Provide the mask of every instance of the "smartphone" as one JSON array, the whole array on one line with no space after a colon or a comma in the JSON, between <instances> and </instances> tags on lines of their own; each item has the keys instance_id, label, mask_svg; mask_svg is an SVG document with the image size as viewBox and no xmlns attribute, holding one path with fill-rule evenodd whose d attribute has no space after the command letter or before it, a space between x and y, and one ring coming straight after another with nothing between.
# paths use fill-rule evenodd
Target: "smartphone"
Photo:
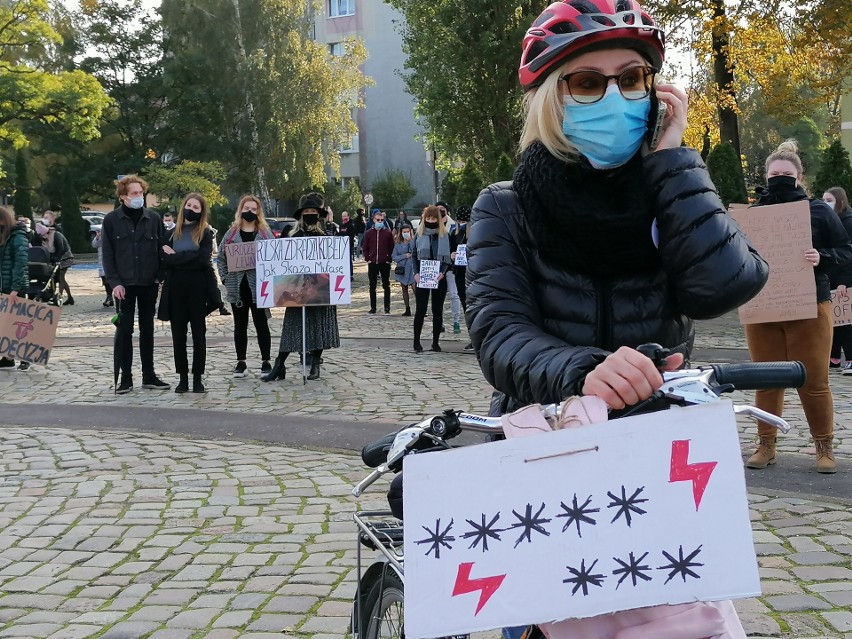
<instances>
[{"instance_id":1,"label":"smartphone","mask_svg":"<svg viewBox=\"0 0 852 639\"><path fill-rule=\"evenodd\" d=\"M651 91L651 108L649 113L646 140L651 151L655 150L658 144L667 110L664 105L660 108L659 100L657 99L655 91Z\"/></svg>"}]
</instances>

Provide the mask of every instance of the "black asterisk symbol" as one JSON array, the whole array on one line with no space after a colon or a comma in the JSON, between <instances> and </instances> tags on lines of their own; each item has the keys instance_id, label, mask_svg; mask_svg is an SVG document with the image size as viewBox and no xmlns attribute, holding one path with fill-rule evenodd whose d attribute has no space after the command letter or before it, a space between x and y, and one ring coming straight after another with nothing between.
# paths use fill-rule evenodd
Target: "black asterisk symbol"
<instances>
[{"instance_id":1,"label":"black asterisk symbol","mask_svg":"<svg viewBox=\"0 0 852 639\"><path fill-rule=\"evenodd\" d=\"M649 501L645 498L639 499L638 495L644 491L644 486L636 489L629 499L626 495L626 489L622 485L620 498L616 497L613 493L608 491L607 494L613 501L606 508L618 507L618 511L610 523L614 522L623 514L629 528L632 522L631 512L639 514L646 514L646 511L636 504Z\"/></svg>"},{"instance_id":2,"label":"black asterisk symbol","mask_svg":"<svg viewBox=\"0 0 852 639\"><path fill-rule=\"evenodd\" d=\"M563 580L563 583L574 583L575 585L572 591L572 596L576 594L579 589L582 588L584 597L588 595L588 589L589 583L602 588L602 582L606 577L602 574L593 574L592 571L597 563L596 559L587 569L585 566L585 561L583 558L579 570L570 566L565 566L574 576Z\"/></svg>"},{"instance_id":3,"label":"black asterisk symbol","mask_svg":"<svg viewBox=\"0 0 852 639\"><path fill-rule=\"evenodd\" d=\"M578 505L578 500L575 492L572 502L572 507L567 506L564 502L560 502L561 508L566 512L555 515L557 518L562 517L567 518L562 530L564 533L572 524L576 524L578 536L582 537L580 526L581 522L596 526L596 521L587 515L591 513L599 512L600 508L587 508L593 498L590 495L582 505Z\"/></svg>"},{"instance_id":4,"label":"black asterisk symbol","mask_svg":"<svg viewBox=\"0 0 852 639\"><path fill-rule=\"evenodd\" d=\"M499 533L503 531L494 527L500 516L499 511L491 520L490 522L486 524L486 515L482 512L480 525L469 519L465 520L475 529L461 535L461 537L466 539L472 537L474 538L469 548L475 548L481 541L483 553L488 550L488 538L490 537L499 541L500 539Z\"/></svg>"},{"instance_id":5,"label":"black asterisk symbol","mask_svg":"<svg viewBox=\"0 0 852 639\"><path fill-rule=\"evenodd\" d=\"M628 560L626 561L613 557L614 561L622 566L612 572L613 576L621 574L616 589L616 591L623 581L629 577L632 579L633 586L637 586L637 577L645 581L650 581L651 577L643 573L651 569L647 564L643 565L641 563L648 554L647 552L637 559L634 557L634 553L630 551Z\"/></svg>"},{"instance_id":6,"label":"black asterisk symbol","mask_svg":"<svg viewBox=\"0 0 852 639\"><path fill-rule=\"evenodd\" d=\"M551 534L543 528L543 524L550 522L550 519L541 518L540 516L545 507L544 502L534 516L532 514L532 506L529 504L526 505L525 515L522 516L513 510L513 513L520 521L509 528L518 528L522 527L524 530L515 543L514 548L525 538L531 543L531 532L534 530L546 536Z\"/></svg>"},{"instance_id":7,"label":"black asterisk symbol","mask_svg":"<svg viewBox=\"0 0 852 639\"><path fill-rule=\"evenodd\" d=\"M682 578L684 584L688 575L699 580L701 577L689 568L703 565L705 564L691 561L701 552L702 546L700 546L690 554L684 558L682 544L679 548L678 559L676 559L671 555L663 550L662 553L670 562L670 564L658 567L661 570L671 570L665 582L666 585L674 576L679 574Z\"/></svg>"},{"instance_id":8,"label":"black asterisk symbol","mask_svg":"<svg viewBox=\"0 0 852 639\"><path fill-rule=\"evenodd\" d=\"M423 540L416 541L415 544L431 544L426 553L427 556L434 551L436 560L440 555L440 546L444 546L448 549L452 548L449 542L455 541L455 537L448 534L454 524L453 519L442 532L441 530L440 519L437 519L434 531L425 526L421 526L430 536Z\"/></svg>"}]
</instances>

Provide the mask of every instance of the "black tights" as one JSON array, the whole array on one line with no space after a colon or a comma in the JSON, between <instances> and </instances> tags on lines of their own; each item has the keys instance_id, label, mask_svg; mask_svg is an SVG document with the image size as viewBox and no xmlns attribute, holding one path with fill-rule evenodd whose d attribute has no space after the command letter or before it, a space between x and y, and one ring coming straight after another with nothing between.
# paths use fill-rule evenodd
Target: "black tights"
<instances>
[{"instance_id":1,"label":"black tights","mask_svg":"<svg viewBox=\"0 0 852 639\"><path fill-rule=\"evenodd\" d=\"M439 281L437 289L415 288L415 295L416 307L414 319L414 341L416 345L420 345L420 338L430 298L431 296L432 327L433 329L433 345L438 343L443 322L443 306L447 292L447 284L445 276Z\"/></svg>"}]
</instances>

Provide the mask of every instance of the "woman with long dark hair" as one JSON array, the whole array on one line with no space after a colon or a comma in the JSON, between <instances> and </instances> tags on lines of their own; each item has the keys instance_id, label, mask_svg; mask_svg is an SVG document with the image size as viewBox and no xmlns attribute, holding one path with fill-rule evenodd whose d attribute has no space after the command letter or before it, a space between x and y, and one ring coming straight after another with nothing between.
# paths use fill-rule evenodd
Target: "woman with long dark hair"
<instances>
[{"instance_id":1,"label":"woman with long dark hair","mask_svg":"<svg viewBox=\"0 0 852 639\"><path fill-rule=\"evenodd\" d=\"M0 207L0 293L9 296L12 304L17 301L17 297L25 295L29 284L28 271L28 244L26 230L23 226L17 224L11 212L4 207ZM13 368L15 363L13 359L2 357L0 361L0 368ZM22 361L19 367L20 371L29 369L29 363Z\"/></svg>"}]
</instances>

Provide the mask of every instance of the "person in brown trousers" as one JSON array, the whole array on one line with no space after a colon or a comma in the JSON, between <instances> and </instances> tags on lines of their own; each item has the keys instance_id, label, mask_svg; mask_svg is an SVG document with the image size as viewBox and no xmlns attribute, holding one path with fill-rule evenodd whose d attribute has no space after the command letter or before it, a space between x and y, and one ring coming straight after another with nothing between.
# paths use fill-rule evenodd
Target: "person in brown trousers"
<instances>
[{"instance_id":1,"label":"person in brown trousers","mask_svg":"<svg viewBox=\"0 0 852 639\"><path fill-rule=\"evenodd\" d=\"M834 421L832 393L828 381L828 362L832 341L832 323L830 301L829 269L852 260L852 244L841 222L830 206L818 199L809 199L802 187L803 170L795 140L787 140L766 161L767 189L760 194L757 206L809 200L813 247L805 251L803 257L813 266L816 282L817 318L746 325L745 332L752 361L799 360L805 365L807 380L798 392L816 449L818 473L836 473L836 464L832 450ZM776 430L771 426L760 421L758 426L759 448L747 461L748 468L762 469L776 462ZM756 390L756 406L778 416L783 413L784 389Z\"/></svg>"}]
</instances>

